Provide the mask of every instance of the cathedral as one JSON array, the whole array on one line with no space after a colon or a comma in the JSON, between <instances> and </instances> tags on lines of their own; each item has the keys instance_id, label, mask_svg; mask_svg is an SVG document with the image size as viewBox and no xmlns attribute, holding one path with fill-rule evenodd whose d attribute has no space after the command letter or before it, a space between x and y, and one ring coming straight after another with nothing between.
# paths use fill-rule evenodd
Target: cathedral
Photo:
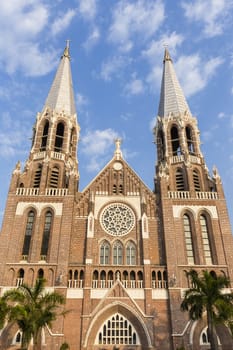
<instances>
[{"instance_id":1,"label":"cathedral","mask_svg":"<svg viewBox=\"0 0 233 350\"><path fill-rule=\"evenodd\" d=\"M120 138L115 140L115 150L112 158L83 191L79 190L79 165L77 153L80 129L77 118L72 81L69 44L66 45L45 103L34 124L31 149L23 167L18 162L12 173L0 237L0 287L1 295L8 289L26 283L33 286L38 278L45 278L48 290L61 292L66 298L65 309L70 310L64 318L59 316L52 326L44 329L42 335L42 349L59 350L62 343L67 342L71 350L182 350L205 350L211 348L208 339L206 318L193 322L180 308L185 289L189 288L186 272L193 268L198 272L205 270L227 276L233 282L233 242L230 223L221 179L216 167L210 175L201 150L200 133L196 118L192 114L176 75L172 59L165 48L160 97L154 135L157 154L153 189L148 188L126 161L122 155ZM16 325L7 324L0 332L0 349L18 349L22 335ZM233 344L228 328L223 325L217 327L219 350L233 350Z\"/></svg>"}]
</instances>

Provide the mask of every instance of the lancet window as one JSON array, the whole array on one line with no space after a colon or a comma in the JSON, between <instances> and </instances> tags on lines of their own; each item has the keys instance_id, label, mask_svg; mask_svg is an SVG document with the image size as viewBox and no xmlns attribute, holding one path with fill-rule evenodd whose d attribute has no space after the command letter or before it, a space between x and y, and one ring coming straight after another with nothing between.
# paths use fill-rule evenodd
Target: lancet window
<instances>
[{"instance_id":1,"label":"lancet window","mask_svg":"<svg viewBox=\"0 0 233 350\"><path fill-rule=\"evenodd\" d=\"M23 248L22 253L24 259L26 260L28 255L29 255L31 240L33 232L34 225L35 219L35 214L33 210L29 211L27 219L27 220L25 232Z\"/></svg>"},{"instance_id":2,"label":"lancet window","mask_svg":"<svg viewBox=\"0 0 233 350\"><path fill-rule=\"evenodd\" d=\"M195 262L193 244L192 235L190 218L189 217L187 214L184 214L183 219L184 235L186 248L187 260L188 264L194 264Z\"/></svg>"},{"instance_id":3,"label":"lancet window","mask_svg":"<svg viewBox=\"0 0 233 350\"><path fill-rule=\"evenodd\" d=\"M45 123L43 130L43 132L41 140L41 144L40 151L44 151L46 148L48 136L49 124L48 119Z\"/></svg>"},{"instance_id":4,"label":"lancet window","mask_svg":"<svg viewBox=\"0 0 233 350\"><path fill-rule=\"evenodd\" d=\"M47 211L45 215L45 219L44 226L42 243L41 250L41 259L45 260L48 253L49 243L51 231L52 221L52 213L51 211Z\"/></svg>"},{"instance_id":5,"label":"lancet window","mask_svg":"<svg viewBox=\"0 0 233 350\"><path fill-rule=\"evenodd\" d=\"M62 151L64 135L64 124L62 123L58 123L56 131L55 143L54 150L56 152L60 152Z\"/></svg>"},{"instance_id":6,"label":"lancet window","mask_svg":"<svg viewBox=\"0 0 233 350\"><path fill-rule=\"evenodd\" d=\"M205 216L203 215L200 216L200 221L202 237L203 248L205 260L206 264L212 264L213 262L209 236L210 234L207 220Z\"/></svg>"}]
</instances>

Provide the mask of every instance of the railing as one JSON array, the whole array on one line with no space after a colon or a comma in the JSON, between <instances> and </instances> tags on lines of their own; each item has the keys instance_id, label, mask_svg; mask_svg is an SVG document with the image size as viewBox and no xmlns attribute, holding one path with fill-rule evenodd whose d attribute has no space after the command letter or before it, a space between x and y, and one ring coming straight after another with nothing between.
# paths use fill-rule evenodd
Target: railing
<instances>
[{"instance_id":1,"label":"railing","mask_svg":"<svg viewBox=\"0 0 233 350\"><path fill-rule=\"evenodd\" d=\"M65 158L65 155L63 153L57 152L52 151L51 153L51 157L55 159L62 160L66 159Z\"/></svg>"},{"instance_id":2,"label":"railing","mask_svg":"<svg viewBox=\"0 0 233 350\"><path fill-rule=\"evenodd\" d=\"M17 188L16 191L16 195L28 196L28 195L32 196L39 195L39 188L25 188L21 187L23 188Z\"/></svg>"},{"instance_id":3,"label":"railing","mask_svg":"<svg viewBox=\"0 0 233 350\"><path fill-rule=\"evenodd\" d=\"M25 188L21 187L23 188L17 188L16 191L16 195L21 196L38 196L40 193L40 189L38 188ZM66 196L68 193L68 189L64 188L49 188L45 189L45 195L48 196Z\"/></svg>"},{"instance_id":4,"label":"railing","mask_svg":"<svg viewBox=\"0 0 233 350\"><path fill-rule=\"evenodd\" d=\"M167 281L165 280L152 280L152 288L154 289L158 288L157 289L167 288Z\"/></svg>"},{"instance_id":5,"label":"railing","mask_svg":"<svg viewBox=\"0 0 233 350\"><path fill-rule=\"evenodd\" d=\"M45 195L48 196L66 196L68 193L68 189L62 188L47 188L45 191Z\"/></svg>"},{"instance_id":6,"label":"railing","mask_svg":"<svg viewBox=\"0 0 233 350\"><path fill-rule=\"evenodd\" d=\"M184 161L185 160L183 155L178 155L171 157L170 163L173 164L179 163ZM199 157L193 155L189 155L188 157L188 161L192 163L199 164L201 164L201 161Z\"/></svg>"},{"instance_id":7,"label":"railing","mask_svg":"<svg viewBox=\"0 0 233 350\"><path fill-rule=\"evenodd\" d=\"M194 194L192 197L191 192L187 191L169 191L168 194L168 198L173 199L188 199L192 198L201 199L218 199L218 195L217 192L195 192L195 196Z\"/></svg>"},{"instance_id":8,"label":"railing","mask_svg":"<svg viewBox=\"0 0 233 350\"><path fill-rule=\"evenodd\" d=\"M171 199L189 199L190 197L190 192L188 191L169 191L168 193L168 197Z\"/></svg>"},{"instance_id":9,"label":"railing","mask_svg":"<svg viewBox=\"0 0 233 350\"><path fill-rule=\"evenodd\" d=\"M36 153L33 155L33 159L35 160L42 159L45 157L46 153L47 152L43 151L41 152Z\"/></svg>"},{"instance_id":10,"label":"railing","mask_svg":"<svg viewBox=\"0 0 233 350\"><path fill-rule=\"evenodd\" d=\"M18 277L20 278L16 278L16 287L18 287L22 285L24 281L24 278L22 277Z\"/></svg>"},{"instance_id":11,"label":"railing","mask_svg":"<svg viewBox=\"0 0 233 350\"><path fill-rule=\"evenodd\" d=\"M218 199L218 195L217 192L196 192L196 198L199 199Z\"/></svg>"},{"instance_id":12,"label":"railing","mask_svg":"<svg viewBox=\"0 0 233 350\"><path fill-rule=\"evenodd\" d=\"M68 280L68 288L83 288L83 280Z\"/></svg>"},{"instance_id":13,"label":"railing","mask_svg":"<svg viewBox=\"0 0 233 350\"><path fill-rule=\"evenodd\" d=\"M131 280L122 280L122 283L125 288L143 288L143 280L137 280L139 281Z\"/></svg>"},{"instance_id":14,"label":"railing","mask_svg":"<svg viewBox=\"0 0 233 350\"><path fill-rule=\"evenodd\" d=\"M111 288L113 286L114 282L113 280L92 280L92 288L96 289L99 288Z\"/></svg>"}]
</instances>

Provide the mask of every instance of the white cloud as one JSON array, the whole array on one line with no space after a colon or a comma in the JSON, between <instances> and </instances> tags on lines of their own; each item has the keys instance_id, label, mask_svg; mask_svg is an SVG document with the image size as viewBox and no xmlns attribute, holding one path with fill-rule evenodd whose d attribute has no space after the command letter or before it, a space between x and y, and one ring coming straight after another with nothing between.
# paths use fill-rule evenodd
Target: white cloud
<instances>
[{"instance_id":1,"label":"white cloud","mask_svg":"<svg viewBox=\"0 0 233 350\"><path fill-rule=\"evenodd\" d=\"M79 93L77 93L76 98L78 109L79 111L83 110L83 107L87 106L89 102L88 101L87 97L86 97L83 95Z\"/></svg>"},{"instance_id":2,"label":"white cloud","mask_svg":"<svg viewBox=\"0 0 233 350\"><path fill-rule=\"evenodd\" d=\"M184 40L184 39L183 35L172 32L171 34L167 34L163 35L158 41L152 40L151 42L146 50L143 50L142 55L145 58L154 66L158 61L159 59L160 71L161 69L161 60L162 54L164 51L164 47L166 46L172 56L175 55L177 48L181 45Z\"/></svg>"},{"instance_id":3,"label":"white cloud","mask_svg":"<svg viewBox=\"0 0 233 350\"><path fill-rule=\"evenodd\" d=\"M204 27L204 35L208 37L212 37L218 35L222 33L225 25L225 20L228 14L228 12L232 6L232 2L228 0L196 0L194 1L183 1L181 5L185 11L185 15L190 21L194 21L203 23Z\"/></svg>"},{"instance_id":4,"label":"white cloud","mask_svg":"<svg viewBox=\"0 0 233 350\"><path fill-rule=\"evenodd\" d=\"M14 73L17 70L21 70L25 75L33 76L45 74L51 70L57 63L55 59L58 57L57 53L53 50L47 48L45 52L41 52L38 40L39 36L48 24L49 13L46 5L41 0L21 0L6 1L0 1L0 68L10 74Z\"/></svg>"},{"instance_id":5,"label":"white cloud","mask_svg":"<svg viewBox=\"0 0 233 350\"><path fill-rule=\"evenodd\" d=\"M120 136L115 131L109 128L110 129L100 130L88 131L86 135L83 136L81 140L80 147L83 153L88 156L88 160L87 171L99 171L105 162L105 157L109 155L111 149L114 144L114 140Z\"/></svg>"},{"instance_id":6,"label":"white cloud","mask_svg":"<svg viewBox=\"0 0 233 350\"><path fill-rule=\"evenodd\" d=\"M142 80L136 78L135 74L133 74L132 80L128 83L126 85L124 90L127 95L138 95L143 93L144 91L144 85L142 81Z\"/></svg>"},{"instance_id":7,"label":"white cloud","mask_svg":"<svg viewBox=\"0 0 233 350\"><path fill-rule=\"evenodd\" d=\"M28 146L25 140L29 139L31 129L24 119L24 122L17 120L8 112L2 112L0 117L0 121L2 126L0 133L0 156L8 158L9 157L13 157L16 155L20 155L25 153L24 148Z\"/></svg>"},{"instance_id":8,"label":"white cloud","mask_svg":"<svg viewBox=\"0 0 233 350\"><path fill-rule=\"evenodd\" d=\"M221 57L217 57L206 60L207 59L203 60L198 54L186 56L180 56L178 60L175 65L176 72L184 92L187 97L192 95L205 88L209 81L215 73L218 67L223 63L223 59Z\"/></svg>"},{"instance_id":9,"label":"white cloud","mask_svg":"<svg viewBox=\"0 0 233 350\"><path fill-rule=\"evenodd\" d=\"M76 14L76 11L73 9L69 9L67 12L55 20L52 25L51 30L52 35L56 35L61 32L65 30L70 24L72 20Z\"/></svg>"},{"instance_id":10,"label":"white cloud","mask_svg":"<svg viewBox=\"0 0 233 350\"><path fill-rule=\"evenodd\" d=\"M95 18L97 11L97 1L95 0L78 0L79 6L78 8L81 15L84 19L88 20L92 20Z\"/></svg>"},{"instance_id":11,"label":"white cloud","mask_svg":"<svg viewBox=\"0 0 233 350\"><path fill-rule=\"evenodd\" d=\"M99 40L100 38L100 33L98 28L96 27L95 26L89 36L90 37L88 37L83 45L84 48L88 51L94 47L92 46L95 46Z\"/></svg>"},{"instance_id":12,"label":"white cloud","mask_svg":"<svg viewBox=\"0 0 233 350\"><path fill-rule=\"evenodd\" d=\"M133 46L133 37L138 39L139 37L143 39L147 39L151 37L158 29L162 23L164 19L164 3L160 0L155 1L149 0L138 0L133 2L122 0L118 2L113 11L113 21L109 31L109 40L114 43L118 45L118 48L124 51L130 51Z\"/></svg>"},{"instance_id":13,"label":"white cloud","mask_svg":"<svg viewBox=\"0 0 233 350\"><path fill-rule=\"evenodd\" d=\"M115 57L111 57L106 61L102 63L100 75L102 79L106 80L104 81L109 81L111 80L113 75L117 75L120 74L124 66L125 67L129 62L129 61L126 57L120 56L113 56Z\"/></svg>"}]
</instances>

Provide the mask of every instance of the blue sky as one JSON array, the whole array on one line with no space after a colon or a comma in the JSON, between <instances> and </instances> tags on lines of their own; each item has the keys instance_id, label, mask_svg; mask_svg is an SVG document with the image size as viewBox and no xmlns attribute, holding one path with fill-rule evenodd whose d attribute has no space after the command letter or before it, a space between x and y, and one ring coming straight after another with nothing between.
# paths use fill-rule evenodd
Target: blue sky
<instances>
[{"instance_id":1,"label":"blue sky","mask_svg":"<svg viewBox=\"0 0 233 350\"><path fill-rule=\"evenodd\" d=\"M152 190L155 171L156 150L153 140L153 128L158 109L164 45L168 46L180 82L193 115L197 117L201 134L202 148L209 170L212 175L212 166L216 165L222 178L228 203L229 213L233 221L233 42L233 2L229 0L186 0L181 1L139 0L53 0L12 0L0 2L0 159L1 163L0 180L0 222L3 215L11 174L18 159L23 163L28 157L31 145L32 127L35 121L36 113L42 111L46 98L67 39L71 39L72 73L77 107L78 121L81 127L81 133L78 150L81 190L96 176L99 170L112 158L114 150L114 139L119 136L123 139L122 150L126 160Z\"/></svg>"}]
</instances>

